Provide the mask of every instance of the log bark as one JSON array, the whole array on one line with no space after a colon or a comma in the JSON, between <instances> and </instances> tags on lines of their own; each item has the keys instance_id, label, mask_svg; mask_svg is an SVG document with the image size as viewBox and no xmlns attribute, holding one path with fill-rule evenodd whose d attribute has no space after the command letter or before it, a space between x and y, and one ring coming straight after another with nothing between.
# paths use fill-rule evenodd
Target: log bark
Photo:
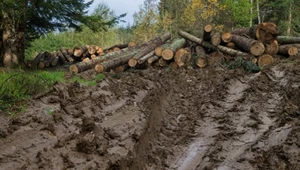
<instances>
[{"instance_id":1,"label":"log bark","mask_svg":"<svg viewBox=\"0 0 300 170\"><path fill-rule=\"evenodd\" d=\"M264 54L260 56L259 55L257 63L259 67L262 67L273 64L274 62L274 57L273 59L272 55L268 54Z\"/></svg>"},{"instance_id":2,"label":"log bark","mask_svg":"<svg viewBox=\"0 0 300 170\"><path fill-rule=\"evenodd\" d=\"M38 65L43 56L43 54L46 52L39 52L39 53L30 64L30 68L36 68Z\"/></svg>"},{"instance_id":3,"label":"log bark","mask_svg":"<svg viewBox=\"0 0 300 170\"><path fill-rule=\"evenodd\" d=\"M129 68L131 68L127 65L129 64L124 64L126 65L122 65L115 68L114 71L115 73L119 73L123 72Z\"/></svg>"},{"instance_id":4,"label":"log bark","mask_svg":"<svg viewBox=\"0 0 300 170\"><path fill-rule=\"evenodd\" d=\"M111 58L118 57L122 54L122 51L117 51L119 52L114 52L109 54L105 54L107 55L97 57L87 62L84 62L84 65L83 62L80 62L76 64L71 65L69 69L70 72L75 74L91 69L95 67L95 65L106 60Z\"/></svg>"},{"instance_id":5,"label":"log bark","mask_svg":"<svg viewBox=\"0 0 300 170\"><path fill-rule=\"evenodd\" d=\"M237 35L233 35L232 38L232 42L234 42L236 46L240 49L244 51L249 52L254 55L257 56L262 55L265 51L265 46L261 42L245 37Z\"/></svg>"},{"instance_id":6,"label":"log bark","mask_svg":"<svg viewBox=\"0 0 300 170\"><path fill-rule=\"evenodd\" d=\"M60 57L56 56L51 63L52 66L54 67L58 65L59 63L59 58Z\"/></svg>"},{"instance_id":7,"label":"log bark","mask_svg":"<svg viewBox=\"0 0 300 170\"><path fill-rule=\"evenodd\" d=\"M222 42L226 44L230 42L231 42L232 38L232 34L228 32L224 32L221 37Z\"/></svg>"},{"instance_id":8,"label":"log bark","mask_svg":"<svg viewBox=\"0 0 300 170\"><path fill-rule=\"evenodd\" d=\"M148 64L150 64L150 65L155 62L159 60L160 57L156 56L154 56L148 59Z\"/></svg>"},{"instance_id":9,"label":"log bark","mask_svg":"<svg viewBox=\"0 0 300 170\"><path fill-rule=\"evenodd\" d=\"M298 52L298 48L293 45L280 45L279 48L278 54L286 56L293 56L297 54Z\"/></svg>"},{"instance_id":10,"label":"log bark","mask_svg":"<svg viewBox=\"0 0 300 170\"><path fill-rule=\"evenodd\" d=\"M239 51L228 48L220 45L216 46L214 46L208 42L204 41L202 41L202 39L196 37L184 31L180 30L179 33L179 35L197 44L209 49L214 50L218 50L227 54L234 56L247 56L250 54Z\"/></svg>"},{"instance_id":11,"label":"log bark","mask_svg":"<svg viewBox=\"0 0 300 170\"><path fill-rule=\"evenodd\" d=\"M62 64L66 64L67 62L66 58L64 56L61 52L58 52L57 55L59 58Z\"/></svg>"},{"instance_id":12,"label":"log bark","mask_svg":"<svg viewBox=\"0 0 300 170\"><path fill-rule=\"evenodd\" d=\"M208 61L205 49L201 46L196 46L195 50L196 54L195 61L194 61L196 66L200 67L198 68L203 68L207 66L208 62Z\"/></svg>"},{"instance_id":13,"label":"log bark","mask_svg":"<svg viewBox=\"0 0 300 170\"><path fill-rule=\"evenodd\" d=\"M214 34L213 34L210 40L211 44L215 46L220 45L221 41L221 37L220 33L216 33Z\"/></svg>"},{"instance_id":14,"label":"log bark","mask_svg":"<svg viewBox=\"0 0 300 170\"><path fill-rule=\"evenodd\" d=\"M203 40L206 41L210 41L211 35L213 29L212 25L209 24L205 26L203 30Z\"/></svg>"},{"instance_id":15,"label":"log bark","mask_svg":"<svg viewBox=\"0 0 300 170\"><path fill-rule=\"evenodd\" d=\"M50 53L45 53L48 54L44 56L45 58L45 67L50 67L53 60L57 57L57 53L56 52L52 52Z\"/></svg>"},{"instance_id":16,"label":"log bark","mask_svg":"<svg viewBox=\"0 0 300 170\"><path fill-rule=\"evenodd\" d=\"M147 60L148 62L148 59L154 56L155 52L153 51L151 51L151 52L147 54L138 60L138 64L142 64L146 62Z\"/></svg>"},{"instance_id":17,"label":"log bark","mask_svg":"<svg viewBox=\"0 0 300 170\"><path fill-rule=\"evenodd\" d=\"M285 44L295 44L300 43L300 37L294 37L282 36L278 36L277 39L278 43L282 45Z\"/></svg>"},{"instance_id":18,"label":"log bark","mask_svg":"<svg viewBox=\"0 0 300 170\"><path fill-rule=\"evenodd\" d=\"M231 49L237 50L238 49L235 44L236 43L230 42L225 45L225 46Z\"/></svg>"},{"instance_id":19,"label":"log bark","mask_svg":"<svg viewBox=\"0 0 300 170\"><path fill-rule=\"evenodd\" d=\"M249 38L256 39L256 35L255 34L257 25L254 25L254 26L247 28L241 28L235 29L230 33L236 35L245 36Z\"/></svg>"},{"instance_id":20,"label":"log bark","mask_svg":"<svg viewBox=\"0 0 300 170\"><path fill-rule=\"evenodd\" d=\"M272 43L264 45L266 46L265 54L266 53L272 55L274 55L278 53L279 48L278 41L276 40L272 42Z\"/></svg>"},{"instance_id":21,"label":"log bark","mask_svg":"<svg viewBox=\"0 0 300 170\"><path fill-rule=\"evenodd\" d=\"M169 33L167 33L161 36L162 37L157 37L152 40L149 41L152 43L147 46L141 51L133 56L133 58L128 61L128 65L131 67L135 67L137 64L139 59L146 55L152 51L157 47L163 44L172 37L171 36Z\"/></svg>"},{"instance_id":22,"label":"log bark","mask_svg":"<svg viewBox=\"0 0 300 170\"><path fill-rule=\"evenodd\" d=\"M222 64L225 60L224 55L223 56L220 52L216 51L212 53L211 53L209 58L208 59L208 65L212 65L216 63L218 64Z\"/></svg>"},{"instance_id":23,"label":"log bark","mask_svg":"<svg viewBox=\"0 0 300 170\"><path fill-rule=\"evenodd\" d=\"M176 40L172 42L168 48L163 51L162 55L163 59L167 60L171 60L174 56L177 50L184 47L186 43L186 39L182 38L177 40Z\"/></svg>"},{"instance_id":24,"label":"log bark","mask_svg":"<svg viewBox=\"0 0 300 170\"><path fill-rule=\"evenodd\" d=\"M128 47L130 45L127 43L123 43L125 44L117 44L103 50L105 54L106 53L109 51L115 51L115 49L123 49Z\"/></svg>"},{"instance_id":25,"label":"log bark","mask_svg":"<svg viewBox=\"0 0 300 170\"><path fill-rule=\"evenodd\" d=\"M100 73L114 68L124 64L128 63L129 60L135 55L141 51L138 50L130 50L130 52L125 54L124 55L117 58L116 58L106 61L102 63L97 64L95 67L96 72Z\"/></svg>"}]
</instances>

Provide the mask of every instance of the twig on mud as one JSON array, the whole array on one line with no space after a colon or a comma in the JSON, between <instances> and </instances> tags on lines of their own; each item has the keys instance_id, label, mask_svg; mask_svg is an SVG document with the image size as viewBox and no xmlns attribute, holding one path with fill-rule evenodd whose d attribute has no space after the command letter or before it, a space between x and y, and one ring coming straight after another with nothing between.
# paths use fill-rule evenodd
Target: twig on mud
<instances>
[{"instance_id":1,"label":"twig on mud","mask_svg":"<svg viewBox=\"0 0 300 170\"><path fill-rule=\"evenodd\" d=\"M54 91L54 88L52 88L43 93L41 93L37 95L33 96L33 98L34 100L39 99L46 96L47 95Z\"/></svg>"}]
</instances>

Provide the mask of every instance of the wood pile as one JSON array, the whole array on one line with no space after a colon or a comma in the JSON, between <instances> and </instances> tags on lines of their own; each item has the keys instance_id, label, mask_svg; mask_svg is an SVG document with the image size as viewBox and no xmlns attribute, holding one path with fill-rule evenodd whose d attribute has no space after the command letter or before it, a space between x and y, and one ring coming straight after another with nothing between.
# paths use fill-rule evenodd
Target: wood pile
<instances>
[{"instance_id":1,"label":"wood pile","mask_svg":"<svg viewBox=\"0 0 300 170\"><path fill-rule=\"evenodd\" d=\"M37 68L42 69L52 67L56 67L60 65L73 64L73 63L82 62L87 62L93 59L98 57L103 56L106 54L112 54L125 49L129 47L131 47L135 46L135 43L131 42L127 44L117 44L113 46L106 49L103 49L96 45L75 46L73 49L63 48L62 48L58 51L51 52L45 51L41 52L36 56L34 60L27 63L28 67L31 68Z\"/></svg>"},{"instance_id":2,"label":"wood pile","mask_svg":"<svg viewBox=\"0 0 300 170\"><path fill-rule=\"evenodd\" d=\"M202 68L215 63L221 64L225 61L233 61L239 57L261 67L274 63L274 56L278 54L287 57L296 55L300 47L300 37L288 37L278 36L278 31L277 26L273 23L267 22L248 28L242 28L236 29L230 32L215 32L211 25L206 25L203 29L203 34L201 39L184 31L180 30L178 35L182 38L172 39L169 33L156 37L145 43L137 45L135 43L123 44L118 44L106 49L102 49L95 45L89 46L80 46L69 49L62 48L57 52L41 52L30 64L31 67L45 68L45 67L56 66L60 64L70 64L69 71L76 74L88 70L93 69L99 73L107 71L122 72L129 68L137 68L160 67L170 66L172 68L177 68L185 66L190 66Z\"/></svg>"}]
</instances>

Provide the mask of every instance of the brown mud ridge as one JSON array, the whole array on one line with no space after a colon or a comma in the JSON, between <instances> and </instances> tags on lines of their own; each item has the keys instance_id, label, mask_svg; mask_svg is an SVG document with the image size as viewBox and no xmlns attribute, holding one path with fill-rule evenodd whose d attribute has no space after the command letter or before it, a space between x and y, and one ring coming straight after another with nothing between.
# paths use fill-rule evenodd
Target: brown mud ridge
<instances>
[{"instance_id":1,"label":"brown mud ridge","mask_svg":"<svg viewBox=\"0 0 300 170\"><path fill-rule=\"evenodd\" d=\"M0 113L0 170L68 169L89 170L96 169L111 170L115 169L146 170L158 170L162 169L179 170L254 170L258 169L269 170L297 170L300 166L300 73L299 61L295 61L266 68L260 73L250 74L240 70L225 70L221 68L215 68L199 70L188 69L172 70L151 70L128 72L117 75L109 76L94 87L87 87L76 83L69 85L57 84L54 91L48 95L31 101L27 112L12 118ZM86 76L90 73L83 73L82 76Z\"/></svg>"}]
</instances>

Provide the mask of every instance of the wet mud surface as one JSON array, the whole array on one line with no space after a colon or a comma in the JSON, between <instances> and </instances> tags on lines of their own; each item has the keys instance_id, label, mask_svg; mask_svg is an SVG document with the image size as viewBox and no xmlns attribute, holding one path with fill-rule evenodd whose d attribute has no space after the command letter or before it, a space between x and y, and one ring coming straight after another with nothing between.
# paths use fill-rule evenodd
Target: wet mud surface
<instances>
[{"instance_id":1,"label":"wet mud surface","mask_svg":"<svg viewBox=\"0 0 300 170\"><path fill-rule=\"evenodd\" d=\"M299 61L294 61L290 63L282 63L266 68L260 73L247 73L241 70L226 70L214 67L200 70L188 69L182 69L174 70L170 69L158 70L130 71L108 76L94 87L89 87L79 84L56 84L54 90L49 94L29 102L27 111L12 118L4 114L0 114L0 170L12 169L16 170L31 169L66 169L91 170L95 169L112 170L116 169L133 170L156 170L160 169L173 170L259 170L297 170L300 166L300 74ZM87 71L81 76L94 76Z\"/></svg>"}]
</instances>

